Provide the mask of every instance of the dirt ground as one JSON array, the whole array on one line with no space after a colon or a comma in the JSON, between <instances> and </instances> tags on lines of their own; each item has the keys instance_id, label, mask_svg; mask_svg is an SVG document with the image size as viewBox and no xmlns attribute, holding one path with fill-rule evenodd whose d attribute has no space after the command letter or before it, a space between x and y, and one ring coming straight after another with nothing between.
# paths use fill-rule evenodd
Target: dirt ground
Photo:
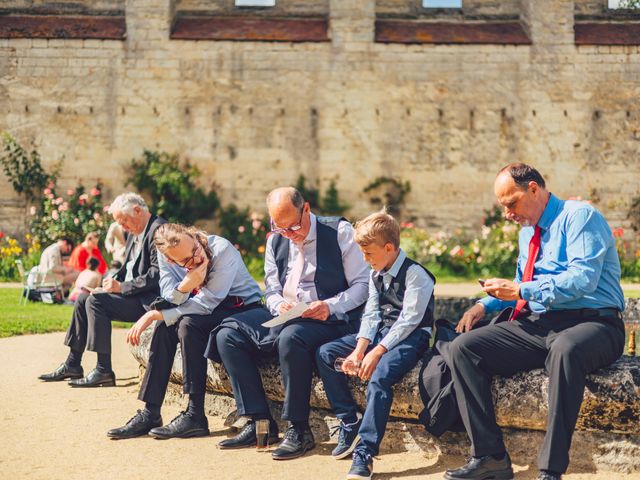
<instances>
[{"instance_id":1,"label":"dirt ground","mask_svg":"<svg viewBox=\"0 0 640 480\"><path fill-rule=\"evenodd\" d=\"M299 459L287 462L274 462L269 454L253 450L223 451L216 448L217 441L228 434L221 418L209 417L211 434L210 438L160 441L149 437L120 441L109 440L106 436L107 429L123 425L142 405L136 398L138 389L138 369L124 342L125 330L114 330L114 367L118 379L116 388L86 389L73 389L64 383L42 383L35 377L56 367L66 356L62 333L14 337L0 340L0 479L148 479L158 478L275 479L344 479L350 465L349 460L335 461L330 457L331 443L320 444L314 451ZM441 479L445 469L459 465L462 459L447 457L435 461L426 459L419 453L411 452L383 454L374 463L374 479ZM599 480L640 479L640 475L602 474L566 474L565 480L592 479ZM537 473L526 467L516 467L516 480L534 479ZM168 405L162 411L166 423L179 412L179 405ZM96 355L88 352L84 360L85 373L93 367Z\"/></svg>"}]
</instances>

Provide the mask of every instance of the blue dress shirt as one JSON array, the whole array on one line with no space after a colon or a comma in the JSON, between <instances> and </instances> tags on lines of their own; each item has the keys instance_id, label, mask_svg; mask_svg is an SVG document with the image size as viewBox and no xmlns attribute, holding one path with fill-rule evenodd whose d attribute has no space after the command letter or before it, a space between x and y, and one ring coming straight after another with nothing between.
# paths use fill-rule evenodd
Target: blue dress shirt
<instances>
[{"instance_id":1,"label":"blue dress shirt","mask_svg":"<svg viewBox=\"0 0 640 480\"><path fill-rule=\"evenodd\" d=\"M419 265L412 265L407 269L406 280L406 285L401 313L388 332L378 343L389 350L406 338L420 325L430 301L434 287L434 283L430 276ZM375 286L374 279L376 275L382 275L385 288L389 288L392 279L396 277L406 257L406 253L400 248L399 254L394 263L388 270L380 272L371 271L369 283L369 295L361 321L361 325L357 338L364 338L373 342L381 326L382 320L382 315L379 303L379 293ZM425 326L425 330L431 333L431 328Z\"/></svg>"},{"instance_id":2,"label":"blue dress shirt","mask_svg":"<svg viewBox=\"0 0 640 480\"><path fill-rule=\"evenodd\" d=\"M559 199L552 194L538 223L541 228L541 249L534 266L533 280L521 283L520 289L521 297L529 302L529 307L535 314L553 310L568 310L586 308L614 308L624 310L624 297L620 283L621 271L613 235L603 215L592 206L584 202ZM515 281L520 283L527 260L529 244L535 229L530 226L522 228L519 234L519 253ZM515 305L515 301L504 301L487 296L480 301L488 312L494 312Z\"/></svg>"},{"instance_id":3,"label":"blue dress shirt","mask_svg":"<svg viewBox=\"0 0 640 480\"><path fill-rule=\"evenodd\" d=\"M212 252L212 259L209 265L209 280L194 296L189 292L183 293L176 289L185 276L188 270L171 262L162 254L158 251L158 260L160 271L160 283L161 296L168 301L179 306L161 311L166 325L173 325L184 315L209 315L228 295L241 297L246 305L261 301L261 292L259 287L248 271L239 252L229 241L222 237L211 235L207 239Z\"/></svg>"}]
</instances>

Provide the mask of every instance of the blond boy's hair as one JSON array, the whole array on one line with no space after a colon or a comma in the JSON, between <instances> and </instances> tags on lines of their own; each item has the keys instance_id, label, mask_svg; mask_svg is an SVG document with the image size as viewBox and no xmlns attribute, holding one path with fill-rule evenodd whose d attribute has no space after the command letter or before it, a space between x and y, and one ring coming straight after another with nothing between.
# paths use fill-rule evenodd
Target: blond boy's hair
<instances>
[{"instance_id":1,"label":"blond boy's hair","mask_svg":"<svg viewBox=\"0 0 640 480\"><path fill-rule=\"evenodd\" d=\"M400 245L400 227L397 221L385 211L381 211L370 215L356 223L355 228L354 241L361 246L366 246L374 243L383 246L390 242L397 250Z\"/></svg>"}]
</instances>

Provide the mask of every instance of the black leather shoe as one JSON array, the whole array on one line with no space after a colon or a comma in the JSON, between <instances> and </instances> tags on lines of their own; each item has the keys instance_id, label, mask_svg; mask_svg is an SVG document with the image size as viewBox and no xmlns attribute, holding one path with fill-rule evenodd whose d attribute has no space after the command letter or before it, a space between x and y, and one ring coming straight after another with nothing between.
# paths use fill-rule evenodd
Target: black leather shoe
<instances>
[{"instance_id":1,"label":"black leather shoe","mask_svg":"<svg viewBox=\"0 0 640 480\"><path fill-rule=\"evenodd\" d=\"M151 416L147 410L137 410L137 413L123 427L112 429L107 432L107 437L114 439L124 439L133 438L138 436L147 435L152 428L158 427L162 426L162 418L152 419Z\"/></svg>"},{"instance_id":2,"label":"black leather shoe","mask_svg":"<svg viewBox=\"0 0 640 480\"><path fill-rule=\"evenodd\" d=\"M205 416L198 418L186 411L183 411L168 424L164 426L153 428L149 431L149 435L157 439L181 438L185 438L209 436L208 420Z\"/></svg>"},{"instance_id":3,"label":"black leather shoe","mask_svg":"<svg viewBox=\"0 0 640 480\"><path fill-rule=\"evenodd\" d=\"M497 460L490 455L478 458L472 457L467 464L459 468L445 471L444 478L448 480L485 480L489 479L500 480L511 480L514 476L510 459L507 453L502 460Z\"/></svg>"},{"instance_id":4,"label":"black leather shoe","mask_svg":"<svg viewBox=\"0 0 640 480\"><path fill-rule=\"evenodd\" d=\"M553 473L546 471L540 471L537 480L561 480L562 476L561 474Z\"/></svg>"},{"instance_id":5,"label":"black leather shoe","mask_svg":"<svg viewBox=\"0 0 640 480\"><path fill-rule=\"evenodd\" d=\"M43 374L38 377L38 379L48 382L61 381L67 379L73 379L82 378L84 375L82 367L69 367L63 362L58 368L51 373Z\"/></svg>"},{"instance_id":6,"label":"black leather shoe","mask_svg":"<svg viewBox=\"0 0 640 480\"><path fill-rule=\"evenodd\" d=\"M299 457L305 454L306 452L315 448L315 443L313 435L310 429L307 428L303 431L298 431L295 427L290 425L285 433L283 441L279 447L272 453L272 458L275 460L287 460Z\"/></svg>"},{"instance_id":7,"label":"black leather shoe","mask_svg":"<svg viewBox=\"0 0 640 480\"><path fill-rule=\"evenodd\" d=\"M252 447L256 447L257 445L256 426L255 421L249 421L244 427L236 436L223 440L218 443L218 447L221 449L234 449ZM269 445L274 444L279 442L279 432L277 424L274 420L269 421L269 433L267 441Z\"/></svg>"},{"instance_id":8,"label":"black leather shoe","mask_svg":"<svg viewBox=\"0 0 640 480\"><path fill-rule=\"evenodd\" d=\"M68 382L70 386L80 388L87 388L98 387L115 386L116 381L114 372L102 373L95 369L93 369L86 377L72 380Z\"/></svg>"}]
</instances>

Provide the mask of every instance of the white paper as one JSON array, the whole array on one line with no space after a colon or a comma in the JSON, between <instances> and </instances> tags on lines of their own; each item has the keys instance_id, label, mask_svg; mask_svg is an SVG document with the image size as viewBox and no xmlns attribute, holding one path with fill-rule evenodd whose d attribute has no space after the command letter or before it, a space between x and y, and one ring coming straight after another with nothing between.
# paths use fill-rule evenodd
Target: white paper
<instances>
[{"instance_id":1,"label":"white paper","mask_svg":"<svg viewBox=\"0 0 640 480\"><path fill-rule=\"evenodd\" d=\"M101 287L98 287L94 288L86 286L83 286L82 289L86 290L92 294L108 293Z\"/></svg>"},{"instance_id":2,"label":"white paper","mask_svg":"<svg viewBox=\"0 0 640 480\"><path fill-rule=\"evenodd\" d=\"M300 317L303 312L308 308L308 304L304 302L300 302L295 305L292 309L262 324L262 326L269 328L285 323L293 319Z\"/></svg>"}]
</instances>

